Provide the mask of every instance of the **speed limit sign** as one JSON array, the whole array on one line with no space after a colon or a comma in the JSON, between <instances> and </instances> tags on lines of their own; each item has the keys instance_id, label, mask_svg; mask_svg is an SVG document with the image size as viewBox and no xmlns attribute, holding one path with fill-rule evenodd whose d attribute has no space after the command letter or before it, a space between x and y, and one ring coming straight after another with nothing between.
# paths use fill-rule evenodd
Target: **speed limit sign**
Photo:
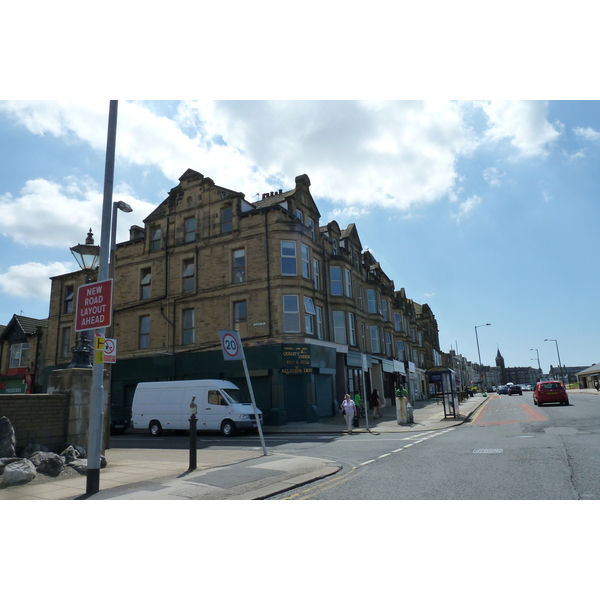
<instances>
[{"instance_id":1,"label":"speed limit sign","mask_svg":"<svg viewBox=\"0 0 600 600\"><path fill-rule=\"evenodd\" d=\"M224 331L220 330L219 332L224 360L240 360L244 359L243 349L240 337L238 331Z\"/></svg>"}]
</instances>

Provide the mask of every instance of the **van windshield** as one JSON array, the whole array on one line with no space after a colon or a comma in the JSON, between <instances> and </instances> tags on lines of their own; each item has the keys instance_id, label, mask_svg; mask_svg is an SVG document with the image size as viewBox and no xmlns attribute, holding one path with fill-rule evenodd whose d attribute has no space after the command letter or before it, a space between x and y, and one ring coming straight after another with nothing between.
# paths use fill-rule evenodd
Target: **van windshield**
<instances>
[{"instance_id":1,"label":"van windshield","mask_svg":"<svg viewBox=\"0 0 600 600\"><path fill-rule=\"evenodd\" d=\"M237 389L222 389L221 391L225 394L228 400L232 403L249 403L243 400L245 399L242 397L241 390Z\"/></svg>"}]
</instances>

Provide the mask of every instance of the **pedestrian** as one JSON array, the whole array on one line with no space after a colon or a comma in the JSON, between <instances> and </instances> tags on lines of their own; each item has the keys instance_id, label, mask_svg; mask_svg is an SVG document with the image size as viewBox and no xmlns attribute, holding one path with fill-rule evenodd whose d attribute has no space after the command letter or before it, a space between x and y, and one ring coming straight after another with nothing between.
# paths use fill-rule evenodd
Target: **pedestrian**
<instances>
[{"instance_id":1,"label":"pedestrian","mask_svg":"<svg viewBox=\"0 0 600 600\"><path fill-rule=\"evenodd\" d=\"M349 394L346 394L343 401L341 405L341 409L344 415L346 421L348 433L352 433L353 425L353 421L355 414L356 410L356 406L354 402L351 398Z\"/></svg>"},{"instance_id":2,"label":"pedestrian","mask_svg":"<svg viewBox=\"0 0 600 600\"><path fill-rule=\"evenodd\" d=\"M600 382L597 378L594 383L595 388L597 392L600 392Z\"/></svg>"},{"instance_id":3,"label":"pedestrian","mask_svg":"<svg viewBox=\"0 0 600 600\"><path fill-rule=\"evenodd\" d=\"M377 389L373 389L369 399L369 403L370 407L373 411L373 418L376 419L377 417L377 413L379 413L379 418L383 417L382 416L381 409L381 403L379 398Z\"/></svg>"},{"instance_id":4,"label":"pedestrian","mask_svg":"<svg viewBox=\"0 0 600 600\"><path fill-rule=\"evenodd\" d=\"M360 418L360 416L364 416L363 414L363 410L360 393L359 394L358 390L354 396L354 403L356 407L356 416Z\"/></svg>"}]
</instances>

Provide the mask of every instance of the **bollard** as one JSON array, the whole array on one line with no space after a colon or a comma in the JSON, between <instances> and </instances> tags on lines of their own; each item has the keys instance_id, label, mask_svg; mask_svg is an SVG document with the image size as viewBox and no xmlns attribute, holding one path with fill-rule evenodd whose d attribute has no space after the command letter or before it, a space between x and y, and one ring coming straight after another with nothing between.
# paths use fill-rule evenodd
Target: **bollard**
<instances>
[{"instance_id":1,"label":"bollard","mask_svg":"<svg viewBox=\"0 0 600 600\"><path fill-rule=\"evenodd\" d=\"M191 415L189 419L190 427L189 461L189 471L196 470L197 466L197 419L196 415L197 411L197 406L195 403L195 397L194 395L190 404Z\"/></svg>"},{"instance_id":2,"label":"bollard","mask_svg":"<svg viewBox=\"0 0 600 600\"><path fill-rule=\"evenodd\" d=\"M397 420L398 425L407 424L407 421L406 398L401 396L396 396Z\"/></svg>"}]
</instances>

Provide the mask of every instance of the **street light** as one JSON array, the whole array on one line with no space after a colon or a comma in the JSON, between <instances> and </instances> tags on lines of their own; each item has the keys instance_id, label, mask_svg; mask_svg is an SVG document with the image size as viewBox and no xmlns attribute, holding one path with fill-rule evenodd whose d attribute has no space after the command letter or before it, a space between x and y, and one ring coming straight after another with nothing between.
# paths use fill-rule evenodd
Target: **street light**
<instances>
[{"instance_id":1,"label":"street light","mask_svg":"<svg viewBox=\"0 0 600 600\"><path fill-rule=\"evenodd\" d=\"M538 370L539 369L541 375L541 367L539 357L539 353L538 349L533 349L533 348L529 350L532 351L534 351L535 350L537 354ZM536 359L532 359L530 360L534 360Z\"/></svg>"},{"instance_id":2,"label":"street light","mask_svg":"<svg viewBox=\"0 0 600 600\"><path fill-rule=\"evenodd\" d=\"M91 227L83 244L79 244L69 249L70 250L81 269L85 272L86 278L86 283L90 283L90 272L95 270L98 266L100 250L99 246L95 245ZM71 350L73 356L68 368L84 368L88 369L92 368L91 362L92 350L93 352L91 341L89 340L87 331L81 331L79 335L76 339L75 345Z\"/></svg>"},{"instance_id":3,"label":"street light","mask_svg":"<svg viewBox=\"0 0 600 600\"><path fill-rule=\"evenodd\" d=\"M95 270L98 266L100 254L100 247L94 244L94 239L91 227L83 244L79 244L69 249L70 250L81 269L85 271Z\"/></svg>"},{"instance_id":4,"label":"street light","mask_svg":"<svg viewBox=\"0 0 600 600\"><path fill-rule=\"evenodd\" d=\"M109 278L112 279L114 278L116 239L117 215L119 210L128 213L132 212L133 210L130 205L122 201L115 201L113 204L111 226L110 256L109 271Z\"/></svg>"},{"instance_id":5,"label":"street light","mask_svg":"<svg viewBox=\"0 0 600 600\"><path fill-rule=\"evenodd\" d=\"M554 341L556 345L558 359L562 382L564 386L565 385L565 381L562 364L561 362L557 340L553 339L546 339L543 341Z\"/></svg>"},{"instance_id":6,"label":"street light","mask_svg":"<svg viewBox=\"0 0 600 600\"><path fill-rule=\"evenodd\" d=\"M481 360L479 344L477 330L478 328L492 325L489 323L484 324L486 325L475 326L475 329L477 344L479 361L481 373L483 380L483 384L484 390L485 392L485 375L483 371L483 368Z\"/></svg>"}]
</instances>

